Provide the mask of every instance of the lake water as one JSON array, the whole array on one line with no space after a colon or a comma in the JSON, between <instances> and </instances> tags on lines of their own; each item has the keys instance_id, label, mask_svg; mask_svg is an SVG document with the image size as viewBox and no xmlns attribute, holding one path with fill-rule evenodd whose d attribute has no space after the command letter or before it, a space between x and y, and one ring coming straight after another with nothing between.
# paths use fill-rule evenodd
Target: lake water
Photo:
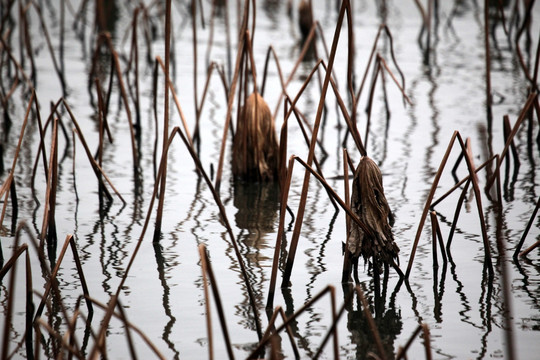
<instances>
[{"instance_id":1,"label":"lake water","mask_svg":"<svg viewBox=\"0 0 540 360\"><path fill-rule=\"evenodd\" d=\"M392 35L396 60L402 70L412 105L404 104L399 90L388 75L385 79L390 118L386 111L380 77L375 92L366 151L381 167L387 199L397 218L392 231L400 248L400 266L405 272L427 196L454 131L469 139L476 167L504 149L503 116L508 115L513 126L526 101L528 84L516 56L514 42L509 42L499 22L491 39L493 111L492 127L487 126L483 8L474 1L439 2L439 22L434 24L428 62L417 41L422 19L413 1L388 1L386 14L371 1L354 1L355 82L360 84L379 25L385 21ZM421 322L429 325L433 358L507 358L501 264L508 270L511 299L510 310L515 354L522 359L534 358L540 350L540 249L535 250L517 263L510 259L534 210L539 195L540 153L536 138L539 128L536 116L532 125L533 142L527 141L527 120L514 138L521 164L516 173L513 159L507 176L502 165L502 215L483 190L488 178L484 169L479 174L483 211L495 269L491 280L484 269L484 246L474 194L469 188L452 243L452 262L433 270L430 218L423 228L408 284L397 287L399 276L391 270L384 299L375 306L373 278L361 261L359 277L389 357L404 345ZM205 244L215 273L235 357L247 357L258 339L245 282L215 201L179 137L170 148L161 240L157 245L152 242L156 208L119 297L128 320L141 329L166 358L208 358L208 336L199 244ZM153 154L156 130L161 137L163 116L163 76L160 72L158 102L159 129L155 126L153 110L153 56L164 56L164 17L156 4L148 10L157 35L151 43L151 62L146 61L148 47L139 28L140 129L140 186L135 186L129 126L116 81L112 92L109 123L114 142L105 144L102 168L126 201L125 205L116 197L110 208L100 212L97 181L79 140L69 143L60 134L56 218L59 252L68 233L74 236L91 297L105 303L115 294L142 233L154 186ZM333 286L339 308L349 290L341 285L342 243L346 237L344 210L336 212L323 187L311 176L305 214L289 287L279 289L295 220L287 214L274 304L290 315L328 286ZM279 221L277 188L233 181L230 164L231 142L228 138L220 195L239 248L255 297L263 330L269 321L265 310ZM189 4L174 1L173 8L173 83L191 131L195 125L195 101L201 101L209 60L224 65L225 77L230 77L224 16L215 14L212 46L209 48L211 1L203 1L204 28L197 14L197 98L194 94L193 36ZM92 3L86 13L83 38L72 27L79 4L76 0L66 8L63 59L68 102L92 151L98 148L98 118L88 87L94 44ZM285 78L290 74L300 53L301 36L297 23L296 0L289 16L287 1L257 1L253 52L260 86L268 46L273 46ZM30 181L40 138L35 118L31 117L14 172L18 199L17 225L26 222L36 238L41 233L47 184L41 162L37 169L35 199ZM200 117L200 160L209 175L217 170L228 103L220 78L213 75ZM342 151L346 125L330 88L319 138L327 156L318 146L316 154L330 186L344 199ZM50 113L50 104L64 96L35 9L28 10L36 70L36 92L44 120ZM327 294L296 319L291 327L302 359L314 356L331 324L331 301ZM364 358L376 348L356 296L337 325L340 358ZM20 84L4 109L14 123L2 132L5 169L11 166L29 98ZM125 71L129 56L134 5L127 1L110 10L113 42ZM68 250L57 275L62 298L70 314L82 292L72 254ZM19 262L15 292L15 309L10 332L10 351L15 348L25 332L25 267ZM320 22L326 45L330 49L339 14L333 1L313 1L314 18ZM284 123L280 81L275 63L271 60L264 95L272 110L276 109L276 128ZM123 322L113 319L107 333L107 354L110 359L130 358ZM347 27L342 28L334 68L339 90L350 112L347 88ZM40 0L55 55L60 58L60 4ZM297 104L311 125L315 120L320 94L317 75ZM448 238L460 190L436 207L443 237ZM307 160L308 149L298 125L290 118L287 153ZM540 7L537 3L532 10L530 51L520 42L527 62L533 67L538 42ZM1 247L6 262L14 248L11 201L7 208ZM38 305L45 283L35 249L31 246L34 304ZM294 215L298 209L304 170L296 163L288 203ZM443 194L456 183L450 172L460 152L455 144L434 198ZM303 61L286 90L294 98L316 62ZM228 356L212 297L214 354L221 358ZM229 3L232 70L237 51L238 7ZM364 138L369 87L372 76L371 69L358 108L358 128ZM55 306L42 317L61 334L66 330L62 315ZM0 325L4 332L9 277L0 282ZM76 334L86 356L95 344L79 320ZM396 74L388 38L379 39L378 51ZM133 334L137 355L143 359L155 356L138 335ZM43 357L55 357L52 339L42 328ZM417 337L408 353L408 358L424 358L423 340ZM540 239L538 215L525 241L524 249ZM20 61L19 30L13 24L12 53ZM350 136L344 144L354 162L361 157ZM2 55L3 89L10 88L6 55ZM295 357L284 332L280 343L287 358ZM96 308L91 325L96 332L105 313ZM179 114L171 100L171 126L181 126ZM101 81L107 83L109 62L101 61ZM68 132L73 126L64 110L60 114ZM456 172L460 179L468 174L464 161ZM317 41L319 55L327 60L320 35ZM324 359L333 357L331 341L323 352ZM511 3L504 11L509 21L515 4ZM506 257L498 249L496 239L501 238ZM29 59L24 59L24 70L31 74ZM24 344L15 357L25 356ZM19 11L11 10L17 25ZM50 127L46 149L50 150Z\"/></svg>"}]
</instances>

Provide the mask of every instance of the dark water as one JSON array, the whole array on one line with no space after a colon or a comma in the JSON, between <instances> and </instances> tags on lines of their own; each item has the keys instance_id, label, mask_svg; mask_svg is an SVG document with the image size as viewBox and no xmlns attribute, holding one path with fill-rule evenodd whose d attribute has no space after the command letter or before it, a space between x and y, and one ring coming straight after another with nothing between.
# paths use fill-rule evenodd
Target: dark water
<instances>
[{"instance_id":1,"label":"dark water","mask_svg":"<svg viewBox=\"0 0 540 360\"><path fill-rule=\"evenodd\" d=\"M393 231L400 248L401 269L406 269L427 195L454 130L469 139L476 167L504 148L502 116L508 114L513 125L527 99L527 82L500 23L496 28L492 51L493 123L489 128L486 112L483 8L472 2L441 2L427 65L417 41L421 18L414 2L388 1L386 13L369 1L354 1L356 81L361 81L379 24L386 22L393 36L396 58L406 79L406 92L413 104L404 106L399 90L387 75L388 118L381 85L376 88L367 151L382 169L387 200L397 216ZM507 358L500 266L504 263L509 272L511 322L515 352L522 359L534 358L540 349L540 276L538 248L518 263L504 258L495 241L500 237L508 259L517 245L538 199L540 160L538 146L527 139L527 124L515 135L521 166L514 173L514 162L502 180L503 208L499 216L494 202L482 194L483 211L494 264L493 279L484 270L484 248L474 193L469 189L452 243L452 262L433 271L430 221L424 225L408 285L397 288L398 276L392 271L382 301L375 303L373 282L367 266L360 265L360 279L388 354L395 354L407 341L420 322L429 324L433 358ZM166 358L203 358L208 356L205 306L198 244L206 244L221 294L235 356L246 357L258 339L245 286L234 251L207 185L198 176L185 146L176 139L170 152L162 239L158 245L152 245L153 219L119 298L129 320L143 331ZM56 217L59 251L67 234L74 234L91 296L104 303L116 292L142 231L154 184L153 159L155 127L152 109L152 63L146 62L147 45L140 39L141 185L134 184L128 122L115 85L111 101L110 124L114 142L106 145L103 162L105 171L126 201L125 206L117 198L107 211L100 211L97 182L78 139L73 159L73 145L60 136L59 177ZM339 307L351 289L341 287L341 243L345 238L345 213L334 209L324 189L312 178L290 287L280 290L283 264L292 238L293 218L288 214L274 306L282 306L289 316L329 285L334 286ZM255 293L263 327L268 323L265 311L279 218L278 189L234 182L226 160L221 195ZM93 152L98 144L97 116L87 88L93 46L91 12L87 14L84 41L71 28L75 15L67 8L63 60L67 91L66 97ZM295 11L290 19L285 1L258 1L253 46L258 76L262 77L266 50L272 44L285 77L291 72L301 49ZM46 185L42 166L37 170L35 202L29 185L39 140L36 124L30 122L15 172L19 201L18 225L24 221L37 235L41 231ZM191 18L186 3L173 2L174 81L190 130L195 123ZM344 119L337 108L335 96L329 91L320 139L326 153L316 149L324 173L333 189L344 197L342 149L345 136ZM217 168L227 105L221 80L213 76L201 116L200 159L207 172ZM31 32L36 61L37 91L43 118L49 114L49 104L63 95L35 10L30 10ZM341 358L363 358L376 348L356 296L338 324L339 350ZM292 329L302 359L314 356L331 324L330 297L321 299L294 322ZM224 18L216 17L212 48L207 47L212 27L198 23L198 102L206 80L207 59L228 66ZM14 124L2 133L6 169L11 164L29 97L18 87L6 108ZM132 4L117 4L109 25L117 52L129 58ZM82 292L71 253L66 253L58 277L63 300L71 310ZM330 48L338 14L334 2L314 1L314 15L323 28L326 45ZM19 265L10 349L24 334L24 273ZM106 339L109 358L129 358L123 323L113 319ZM278 74L275 64L271 62L264 96L272 109L277 109L276 124L280 129L283 117ZM347 35L343 27L334 68L340 91L346 103ZM320 95L316 77L298 103L308 122L313 123ZM43 2L43 13L58 57L60 5ZM436 208L443 237L448 236L459 194L455 193ZM298 126L290 121L288 154L307 159L308 150ZM289 207L296 214L304 173L297 163L289 196ZM5 259L12 255L14 238L10 232L12 213L8 205L1 245ZM455 145L435 196L440 196L455 183L450 171L459 154ZM227 355L215 308L211 307L215 354L221 358ZM540 8L535 4L531 23L532 49L524 54L532 65L538 41ZM315 63L304 62L286 90L294 97ZM158 38L151 43L151 55L164 57L163 25L155 18ZM45 285L36 256L32 262L33 288L42 294ZM360 133L364 136L368 90L364 90L358 109ZM0 285L0 324L4 325L8 284L5 278ZM394 72L388 38L382 38L377 49ZM417 338L409 351L409 358L424 358L423 340ZM538 216L524 244L527 248L540 238ZM141 359L153 353L136 334L136 350ZM58 329L63 329L59 312L54 310L45 317ZM237 28L236 4L230 4L232 39ZM171 101L171 126L180 126L179 114ZM351 137L345 144L353 159L360 159ZM92 325L97 330L104 313L96 309ZM281 341L285 355L294 355L285 335ZM52 341L45 335L44 352L51 357ZM478 177L482 190L488 178L483 170ZM209 2L202 1L207 21L211 14ZM459 178L468 174L463 162L457 172ZM84 326L78 324L80 342L85 341ZM160 94L158 119L162 121L163 98ZM102 63L103 81L107 79L108 63ZM323 354L325 358L333 357L330 343ZM538 135L538 122L533 122L532 135ZM19 54L18 42L13 42L13 54ZM87 339L87 353L94 342ZM509 18L513 3L505 11ZM236 56L234 40L231 58ZM63 122L70 124L64 111Z\"/></svg>"}]
</instances>

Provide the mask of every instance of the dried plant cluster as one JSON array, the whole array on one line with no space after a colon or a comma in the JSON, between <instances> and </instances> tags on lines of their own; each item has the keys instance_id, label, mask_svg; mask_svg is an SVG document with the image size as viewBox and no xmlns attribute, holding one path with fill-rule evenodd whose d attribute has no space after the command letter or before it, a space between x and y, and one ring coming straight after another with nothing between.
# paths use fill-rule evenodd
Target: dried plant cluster
<instances>
[{"instance_id":1,"label":"dried plant cluster","mask_svg":"<svg viewBox=\"0 0 540 360\"><path fill-rule=\"evenodd\" d=\"M539 43L535 55L527 60L520 46L529 35L534 1L514 2L512 22L504 25L528 93L513 126L508 115L503 118L505 144L499 153L491 152L485 162L476 166L470 139L454 131L428 192L404 273L399 266L405 240L393 235L394 215L385 195L381 170L367 152L376 87L382 87L384 102L388 106L387 87L394 86L405 106L412 103L407 94L405 78L395 55L392 33L384 21L388 15L386 1L377 2L381 20L366 67L357 75L353 8L349 0L338 2L334 36L329 43L313 13L312 1L302 0L297 9L302 41L295 64L285 77L276 50L269 45L262 74L257 74L254 53L257 0L237 1L237 29L231 30L228 1L192 1L188 7L192 25L194 118L190 120L181 107L185 98L176 91L172 0L123 5L132 16L124 39L132 39L125 53L114 40L110 23L115 2L83 0L75 10L62 0L58 43L51 38L41 1L0 0L0 93L3 137L0 144L1 204L0 224L3 238L13 238L12 253L4 257L4 247L0 246L0 271L2 310L0 360L24 354L28 358L109 358L111 322L123 324L130 358L138 358L135 344L143 344L158 358L166 358L142 329L128 320L129 312L122 305L123 290L152 222L155 258L162 258L159 245L167 231L163 231L170 147L179 143L195 169L194 175L210 194L230 250L226 255L239 275L248 313L243 315L254 331L248 359L300 357L297 319L329 298L331 321L311 357L318 358L326 350L339 359L341 349L336 328L346 312L352 317L362 316L370 341L365 357L407 359L410 346L421 342L426 360L432 357L430 327L420 319L402 348L387 350L376 320L381 318L379 308L384 305L390 266L398 275L392 300L404 285L414 298L409 282L424 224L430 214L435 301L443 296L444 278L438 283L439 259L456 267L451 254L452 240L467 194L474 198L482 240L484 284L491 293L495 272L501 281L506 356L514 358L510 281L506 267L506 246L502 222L502 178L508 178L510 160L519 173L519 153L515 142L518 132L528 124L526 144L530 154L540 143L540 137L533 139L533 132L540 119L540 104L538 95ZM122 210L128 201L121 195L133 190L134 199L149 193L146 212L133 205L142 215L141 230L106 304L99 301L90 293L76 238L70 233L59 243L57 208L61 179L67 172L62 163L65 158L73 159L72 178L82 166L90 166L98 186L99 219L103 223L114 201L121 201ZM307 203L314 180L322 186L336 214L342 210L347 228L343 261L343 302L338 297L335 286L327 285L293 312L273 303L279 275L282 289L290 287L295 258L302 236ZM261 295L255 291L239 238L231 226L220 190L225 167L230 167L239 187L247 181L279 184L279 215L269 279L265 281L267 322L261 315ZM71 84L64 68L64 35L67 31L65 11L70 8L75 31L85 45L88 30L87 85L96 128L82 128L68 96ZM207 248L202 242L198 246L206 320L208 358L214 358L213 311L217 313L228 358L235 358L234 334L229 334L217 273ZM328 155L321 138L327 97L333 95L348 139L343 142L343 171L335 177L343 180L343 196L327 181L319 154ZM201 160L203 110L214 74L222 82L225 107L219 156L211 165ZM210 33L214 32L214 19L223 15L228 59L225 66L209 60L204 86L200 88L197 50L200 45L197 36L207 5L210 9ZM108 145L119 135L130 139L133 189L117 189L107 174ZM44 44L59 82L63 96L48 107L40 105L36 89L38 75L36 40ZM418 42L426 67L430 65L438 16L436 2L429 0L426 6L415 0L421 22ZM28 155L27 149L33 149L29 182L40 223L31 228L19 215L21 172L20 159ZM484 1L486 124L493 126L490 66L490 9L505 20L505 2ZM76 271L79 294L74 306L67 306L59 278L69 248ZM453 170L465 168L466 176L455 181L455 186L436 200L435 195L454 146L459 153ZM435 208L455 191L460 191L445 243ZM534 225L540 204L539 197L513 254L516 265L540 246L538 241L522 251L528 232ZM265 100L266 82L270 64L275 65L279 86L274 114ZM145 122L141 102L142 74L152 78L152 121ZM360 256L372 264L374 292L367 295L356 269ZM314 84L320 92L310 119L298 105L307 87ZM302 135L293 140L308 149L305 159L290 153L288 146L292 126ZM115 99L128 133L113 133L110 125ZM485 198L497 219L496 244L487 234ZM141 156L152 157L152 188L145 189ZM288 86L301 66L312 68L295 94ZM335 66L339 41L345 41L346 69ZM25 101L22 119L12 119L16 93ZM16 297L16 270L25 274L24 297ZM143 153L142 135L153 137L153 154ZM81 145L87 165L75 161L75 144ZM153 42L164 43L164 60L153 53ZM361 98L368 98L364 123L358 110ZM270 215L259 224L266 230L276 224ZM147 68L138 63L140 49L146 49ZM181 126L172 126L168 118L173 112L180 118ZM294 175L304 175L300 186L291 191ZM484 170L488 182L482 190L478 174ZM345 72L346 84L338 84L335 74ZM24 331L14 330L19 318L24 317ZM38 173L46 180L42 189L35 184ZM24 302L24 314L16 313L16 306ZM9 147L11 166L3 165ZM354 266L356 285L348 283ZM277 109L284 109L276 130ZM32 280L37 268L40 272L39 284ZM385 273L381 291L379 275L384 267ZM72 195L79 201L75 179ZM232 144L231 164L225 161ZM217 172L207 175L216 160ZM86 139L97 138L97 149ZM274 197L269 190L260 197ZM208 54L214 45L211 34ZM85 20L90 10L94 20ZM350 190L349 172L354 173ZM284 343L292 354L284 354ZM169 109L172 98L176 112ZM351 310L356 299L357 314ZM286 218L293 218L288 228Z\"/></svg>"}]
</instances>

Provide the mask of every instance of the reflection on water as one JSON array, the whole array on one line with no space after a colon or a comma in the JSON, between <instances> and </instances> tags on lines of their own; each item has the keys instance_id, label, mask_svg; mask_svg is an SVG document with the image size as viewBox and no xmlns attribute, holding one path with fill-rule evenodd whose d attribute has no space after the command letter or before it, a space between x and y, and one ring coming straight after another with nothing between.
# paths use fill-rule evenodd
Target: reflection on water
<instances>
[{"instance_id":1,"label":"reflection on water","mask_svg":"<svg viewBox=\"0 0 540 360\"><path fill-rule=\"evenodd\" d=\"M264 302L264 297L262 290L268 280L267 275L264 270L270 266L272 260L268 255L267 251L271 249L274 241L274 236L279 206L278 200L279 194L279 186L277 182L246 182L235 179L233 183L233 204L237 211L234 215L235 223L240 231L238 235L239 246L244 258L246 270L252 287L259 290L255 295L258 306L262 310ZM246 292L242 307L237 307L237 311L247 318L253 317L249 304L249 299ZM245 325L252 329L254 318Z\"/></svg>"},{"instance_id":2,"label":"reflection on water","mask_svg":"<svg viewBox=\"0 0 540 360\"><path fill-rule=\"evenodd\" d=\"M175 344L171 338L171 331L173 327L176 322L176 317L172 314L170 304L170 287L167 281L166 272L166 262L165 258L162 253L162 246L158 243L153 242L158 273L160 282L163 289L162 301L162 305L166 315L169 319L163 330L163 334L162 337L174 354L174 359L179 359L179 351L175 348Z\"/></svg>"},{"instance_id":3,"label":"reflection on water","mask_svg":"<svg viewBox=\"0 0 540 360\"><path fill-rule=\"evenodd\" d=\"M246 235L245 240L246 245L255 249L265 245L261 241L265 234L274 233L276 224L277 214L279 207L278 199L279 197L279 186L277 182L266 182L262 183L254 182L246 182L235 180L234 185L234 205L237 210L234 216L235 222L239 229L247 231L248 235Z\"/></svg>"},{"instance_id":4,"label":"reflection on water","mask_svg":"<svg viewBox=\"0 0 540 360\"><path fill-rule=\"evenodd\" d=\"M392 294L387 304L384 296L376 301L374 306L372 301L370 308L384 348L387 358L394 358L397 349L395 341L402 331L403 325L401 310L395 306L395 294ZM347 316L347 328L350 334L350 338L355 347L355 357L358 359L367 359L369 352L377 353L375 341L363 309L361 301L357 295L354 295L353 301L346 306ZM352 284L343 284L343 297L344 301L350 296L354 289Z\"/></svg>"}]
</instances>

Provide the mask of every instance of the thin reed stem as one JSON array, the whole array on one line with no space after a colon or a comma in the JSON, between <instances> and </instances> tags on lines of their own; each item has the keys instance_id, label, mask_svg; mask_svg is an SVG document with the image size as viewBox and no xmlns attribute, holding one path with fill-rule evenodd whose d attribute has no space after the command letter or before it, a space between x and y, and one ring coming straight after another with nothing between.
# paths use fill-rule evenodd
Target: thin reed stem
<instances>
[{"instance_id":1,"label":"thin reed stem","mask_svg":"<svg viewBox=\"0 0 540 360\"><path fill-rule=\"evenodd\" d=\"M225 314L224 312L220 294L217 286L217 282L208 255L205 245L200 243L199 248L199 254L200 256L203 274L203 279L205 282L205 294L206 304L209 304L209 297L207 296L206 283L206 276L209 279L217 309L221 327L225 342L229 359L234 359L234 352L233 354L230 338L225 319ZM211 339L211 328L209 307L207 305L207 315L210 351L210 358L213 358Z\"/></svg>"},{"instance_id":2,"label":"thin reed stem","mask_svg":"<svg viewBox=\"0 0 540 360\"><path fill-rule=\"evenodd\" d=\"M337 46L345 13L345 11L350 11L350 4L348 0L343 0L338 18L328 65L316 115L310 147L307 161L307 165L311 166L314 156L314 151L319 128L321 121L326 95L329 84L332 71L337 50ZM295 255L302 225L307 198L310 173L306 167L302 189L302 191L296 217L295 225L292 238L283 278L282 287L289 286L289 282L292 271Z\"/></svg>"}]
</instances>

